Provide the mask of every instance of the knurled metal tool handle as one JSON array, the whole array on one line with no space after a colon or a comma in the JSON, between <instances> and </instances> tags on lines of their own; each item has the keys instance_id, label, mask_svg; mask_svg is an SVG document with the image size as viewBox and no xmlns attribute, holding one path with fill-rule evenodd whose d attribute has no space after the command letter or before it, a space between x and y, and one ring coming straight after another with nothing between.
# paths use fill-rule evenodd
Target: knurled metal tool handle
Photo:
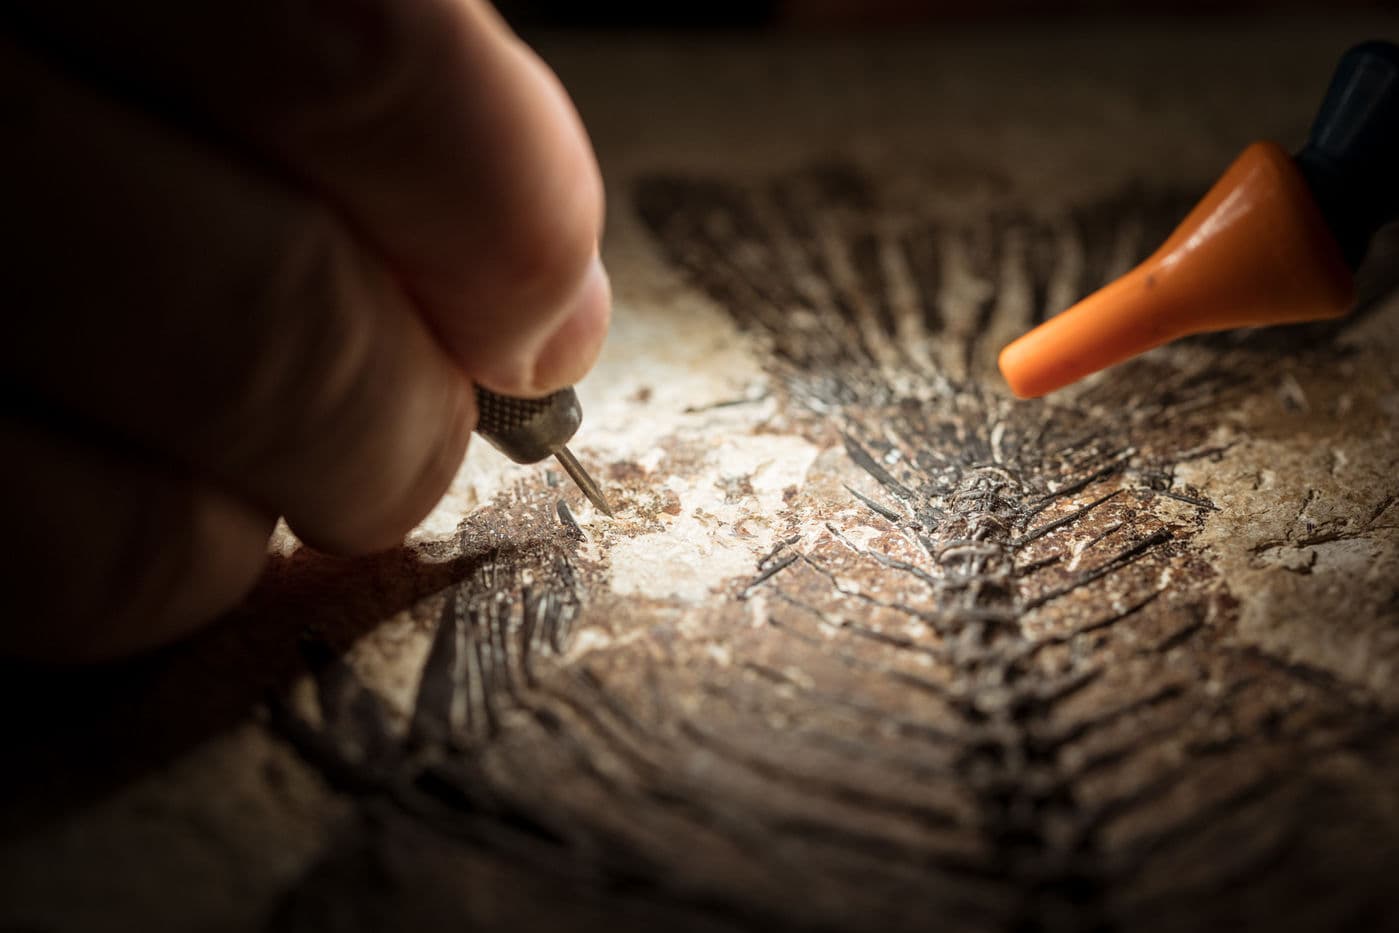
<instances>
[{"instance_id":1,"label":"knurled metal tool handle","mask_svg":"<svg viewBox=\"0 0 1399 933\"><path fill-rule=\"evenodd\" d=\"M475 431L516 463L533 464L557 454L572 438L581 424L582 411L573 388L565 388L540 399L526 399L500 395L477 386L478 424Z\"/></svg>"},{"instance_id":2,"label":"knurled metal tool handle","mask_svg":"<svg viewBox=\"0 0 1399 933\"><path fill-rule=\"evenodd\" d=\"M518 463L534 464L552 455L596 507L608 516L614 515L603 492L566 446L581 425L581 407L573 388L567 388L540 399L525 399L501 395L477 387L478 421L476 431L506 456Z\"/></svg>"}]
</instances>

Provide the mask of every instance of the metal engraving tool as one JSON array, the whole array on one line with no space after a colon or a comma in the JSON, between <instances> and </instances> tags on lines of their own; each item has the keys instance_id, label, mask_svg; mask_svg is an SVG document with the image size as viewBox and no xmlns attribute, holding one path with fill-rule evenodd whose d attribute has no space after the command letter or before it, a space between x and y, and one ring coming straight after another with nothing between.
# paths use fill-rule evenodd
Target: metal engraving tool
<instances>
[{"instance_id":1,"label":"metal engraving tool","mask_svg":"<svg viewBox=\"0 0 1399 933\"><path fill-rule=\"evenodd\" d=\"M535 464L552 454L594 506L611 518L613 513L600 489L565 445L573 437L581 423L581 407L573 388L567 388L540 399L525 399L500 395L477 386L478 422L476 432L513 461L523 464Z\"/></svg>"}]
</instances>

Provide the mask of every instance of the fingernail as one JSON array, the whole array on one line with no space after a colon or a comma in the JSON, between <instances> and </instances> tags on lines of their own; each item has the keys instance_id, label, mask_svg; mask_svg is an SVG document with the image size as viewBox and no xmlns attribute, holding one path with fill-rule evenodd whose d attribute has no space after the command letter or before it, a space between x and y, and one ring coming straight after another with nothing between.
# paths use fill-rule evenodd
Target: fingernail
<instances>
[{"instance_id":1,"label":"fingernail","mask_svg":"<svg viewBox=\"0 0 1399 933\"><path fill-rule=\"evenodd\" d=\"M560 324L544 343L534 360L530 382L536 392L545 393L575 384L591 369L600 351L610 317L611 299L610 281L599 256L595 254Z\"/></svg>"}]
</instances>

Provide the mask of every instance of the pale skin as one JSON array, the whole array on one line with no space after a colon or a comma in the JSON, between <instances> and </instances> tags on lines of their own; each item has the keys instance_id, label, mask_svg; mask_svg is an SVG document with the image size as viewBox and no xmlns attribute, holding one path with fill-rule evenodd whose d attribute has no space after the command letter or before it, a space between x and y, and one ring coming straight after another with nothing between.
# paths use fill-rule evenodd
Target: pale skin
<instances>
[{"instance_id":1,"label":"pale skin","mask_svg":"<svg viewBox=\"0 0 1399 933\"><path fill-rule=\"evenodd\" d=\"M556 78L482 0L19 0L0 13L0 246L0 292L6 296L0 335L0 509L6 520L6 586L0 589L0 654L48 660L90 660L125 655L176 640L236 604L257 580L279 515L310 546L338 556L392 548L438 501L459 467L476 419L472 383L512 395L541 395L578 381L594 363L607 327L611 293L596 250L604 216L601 181L584 129Z\"/></svg>"}]
</instances>

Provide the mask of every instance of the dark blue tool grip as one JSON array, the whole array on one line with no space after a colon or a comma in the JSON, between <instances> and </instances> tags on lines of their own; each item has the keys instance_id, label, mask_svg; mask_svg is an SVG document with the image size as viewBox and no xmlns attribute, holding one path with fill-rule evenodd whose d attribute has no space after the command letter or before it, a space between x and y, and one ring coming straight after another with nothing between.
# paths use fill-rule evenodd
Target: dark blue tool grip
<instances>
[{"instance_id":1,"label":"dark blue tool grip","mask_svg":"<svg viewBox=\"0 0 1399 933\"><path fill-rule=\"evenodd\" d=\"M1399 218L1399 45L1377 40L1354 46L1341 58L1304 147L1294 157L1326 221L1352 270L1359 265L1375 232L1386 223Z\"/></svg>"}]
</instances>

